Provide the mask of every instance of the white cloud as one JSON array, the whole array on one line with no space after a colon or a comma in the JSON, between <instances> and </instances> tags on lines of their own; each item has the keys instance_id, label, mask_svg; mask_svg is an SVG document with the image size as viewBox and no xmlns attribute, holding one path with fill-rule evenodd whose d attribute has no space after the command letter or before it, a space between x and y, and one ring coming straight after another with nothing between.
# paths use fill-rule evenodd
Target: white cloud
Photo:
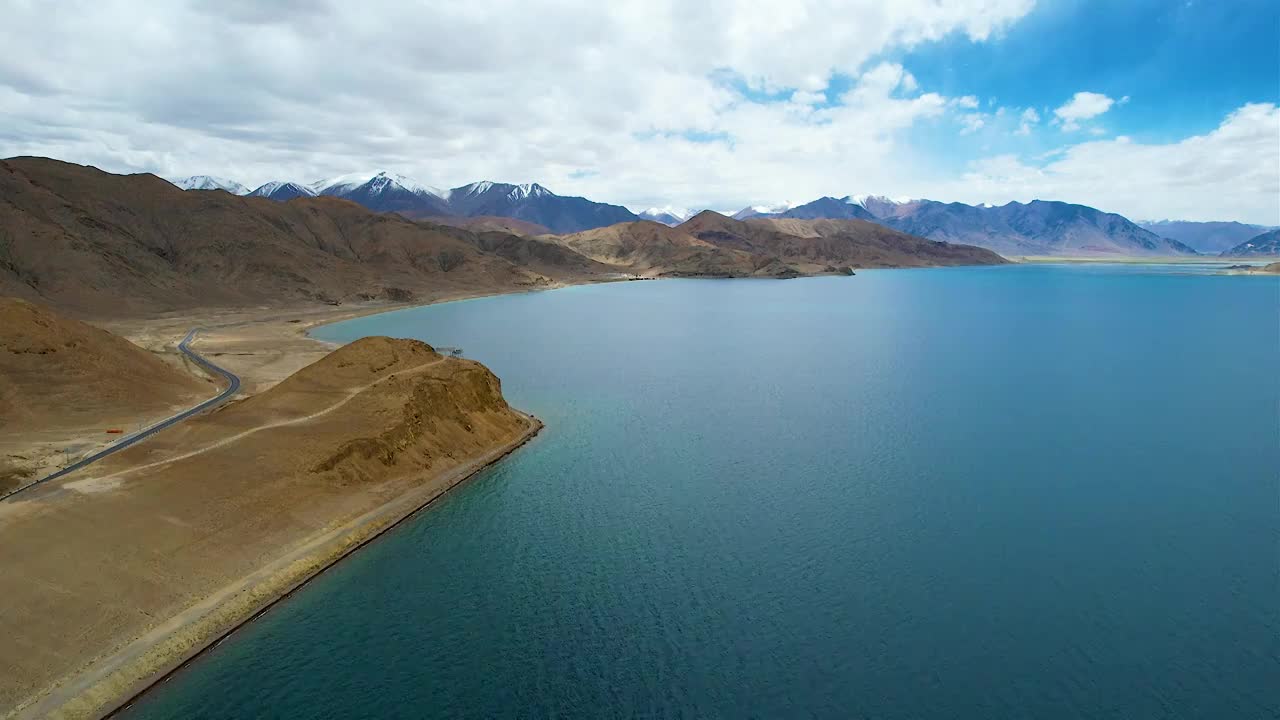
<instances>
[{"instance_id":1,"label":"white cloud","mask_svg":"<svg viewBox=\"0 0 1280 720\"><path fill-rule=\"evenodd\" d=\"M0 34L0 155L42 154L118 171L150 171L167 176L215 174L253 185L273 179L311 180L364 168L388 169L446 188L479 179L541 182L556 191L627 205L737 208L770 200L862 192L997 201L1034 193L1111 207L1128 192L1143 216L1207 215L1275 223L1276 119L1272 108L1270 144L1240 130L1252 115L1233 118L1199 144L1148 146L1117 140L1076 144L1038 165L1010 165L1010 177L1028 177L1026 189L982 164L963 182L912 146L907 135L921 126L1013 128L1014 115L981 114L977 97L949 97L925 86L900 64L879 59L954 34L980 43L1009 28L1031 8L1032 0L753 0L748 7L730 0L691 4L668 0L480 0L412 6L386 0L359 3L231 0L148 3L111 0L46 3L4 1ZM1089 181L1074 159L1096 146L1128 161L1101 160L1108 172ZM744 97L727 78L742 79L752 90L772 90L787 100L763 105ZM833 76L851 76L853 84L827 107ZM1080 113L1097 93L1079 93L1058 111ZM1027 108L1020 119L1029 129L1051 113ZM1053 112L1058 123L1089 121Z\"/></svg>"},{"instance_id":2,"label":"white cloud","mask_svg":"<svg viewBox=\"0 0 1280 720\"><path fill-rule=\"evenodd\" d=\"M1041 119L1040 115L1035 108L1028 107L1021 113L1019 127L1015 134L1022 136L1026 136L1030 134L1033 125L1038 123Z\"/></svg>"},{"instance_id":3,"label":"white cloud","mask_svg":"<svg viewBox=\"0 0 1280 720\"><path fill-rule=\"evenodd\" d=\"M1214 131L1167 144L1142 144L1126 136L1071 145L1046 157L1043 164L1030 164L1009 154L984 159L958 181L933 188L939 196L968 202L1055 199L1086 204L1133 218L1173 218L1195 220L1233 219L1262 224L1280 224L1280 110L1274 103L1248 104L1229 114Z\"/></svg>"},{"instance_id":4,"label":"white cloud","mask_svg":"<svg viewBox=\"0 0 1280 720\"><path fill-rule=\"evenodd\" d=\"M1103 94L1083 91L1075 93L1071 100L1054 111L1056 118L1062 122L1062 130L1067 131L1073 131L1080 128L1080 121L1092 119L1108 111L1116 103L1113 99Z\"/></svg>"},{"instance_id":5,"label":"white cloud","mask_svg":"<svg viewBox=\"0 0 1280 720\"><path fill-rule=\"evenodd\" d=\"M565 1L485 0L411 7L389 0L342 3L85 0L58 4L5 3L0 60L0 155L44 154L118 171L149 170L167 176L212 173L253 185L276 178L307 180L374 166L400 172L441 187L483 179L544 182L555 190L640 206L663 204L726 206L853 185L889 187L908 172L888 159L912 124L946 113L947 98L930 92L899 64L875 62L878 55L958 35L979 43L1004 30L1030 10L1033 0L855 0L754 0L748 8L729 0L690 4L672 0ZM856 78L842 108L813 108L835 74ZM781 92L792 101L763 106L745 100L724 78L741 78L753 89ZM692 142L689 138L727 138L722 142Z\"/></svg>"},{"instance_id":6,"label":"white cloud","mask_svg":"<svg viewBox=\"0 0 1280 720\"><path fill-rule=\"evenodd\" d=\"M966 135L974 133L984 127L986 123L984 118L981 114L973 113L961 117L960 119L962 126L960 133L962 135Z\"/></svg>"}]
</instances>

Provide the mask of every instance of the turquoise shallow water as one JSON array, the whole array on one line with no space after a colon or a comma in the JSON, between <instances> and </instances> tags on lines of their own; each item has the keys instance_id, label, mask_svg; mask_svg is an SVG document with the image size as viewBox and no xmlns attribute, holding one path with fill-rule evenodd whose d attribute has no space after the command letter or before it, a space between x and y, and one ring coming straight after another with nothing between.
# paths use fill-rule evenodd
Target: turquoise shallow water
<instances>
[{"instance_id":1,"label":"turquoise shallow water","mask_svg":"<svg viewBox=\"0 0 1280 720\"><path fill-rule=\"evenodd\" d=\"M128 718L352 717L1262 718L1280 716L1280 279L1194 275L1171 267L1041 266L865 272L854 277L775 281L667 281L602 285L454 303L381 315L323 328L321 338L344 341L371 334L407 336L460 347L500 375L508 400L548 423L539 439L315 581L169 680L126 713Z\"/></svg>"}]
</instances>

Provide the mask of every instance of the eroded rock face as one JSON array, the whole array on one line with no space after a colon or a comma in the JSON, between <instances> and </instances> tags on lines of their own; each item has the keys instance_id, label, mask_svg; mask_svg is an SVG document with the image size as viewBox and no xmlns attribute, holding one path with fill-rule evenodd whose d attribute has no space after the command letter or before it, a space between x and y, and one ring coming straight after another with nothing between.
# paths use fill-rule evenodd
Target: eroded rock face
<instances>
[{"instance_id":1,"label":"eroded rock face","mask_svg":"<svg viewBox=\"0 0 1280 720\"><path fill-rule=\"evenodd\" d=\"M406 372L390 377L376 388L369 390L371 404L386 406L387 421L376 432L352 438L340 444L332 454L316 463L311 472L333 474L334 479L344 482L374 478L390 469L395 472L430 471L444 459L451 461L503 440L520 431L523 421L503 400L499 380L486 368L474 361L440 357L439 374Z\"/></svg>"},{"instance_id":2,"label":"eroded rock face","mask_svg":"<svg viewBox=\"0 0 1280 720\"><path fill-rule=\"evenodd\" d=\"M431 471L511 439L525 430L525 418L510 408L502 397L500 380L479 362L442 355L420 340L367 337L340 348L268 390L220 413L220 423L236 427L247 426L253 418L316 416L310 440L297 448L297 469L341 483L372 480L405 473Z\"/></svg>"}]
</instances>

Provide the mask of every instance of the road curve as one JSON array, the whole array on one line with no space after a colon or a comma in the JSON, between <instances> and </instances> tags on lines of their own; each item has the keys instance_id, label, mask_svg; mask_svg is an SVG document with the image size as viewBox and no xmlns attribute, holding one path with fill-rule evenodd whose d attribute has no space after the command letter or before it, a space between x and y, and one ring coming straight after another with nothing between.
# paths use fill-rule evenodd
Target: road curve
<instances>
[{"instance_id":1,"label":"road curve","mask_svg":"<svg viewBox=\"0 0 1280 720\"><path fill-rule=\"evenodd\" d=\"M49 475L1 496L1 501L21 492L59 478L84 467L105 457L128 447L196 414L221 404L231 397L239 390L241 382L238 376L208 360L191 349L189 345L201 328L193 328L178 345L178 349L195 363L209 372L226 380L229 386L216 396L197 405L136 433L122 438L106 448L80 460Z\"/></svg>"}]
</instances>

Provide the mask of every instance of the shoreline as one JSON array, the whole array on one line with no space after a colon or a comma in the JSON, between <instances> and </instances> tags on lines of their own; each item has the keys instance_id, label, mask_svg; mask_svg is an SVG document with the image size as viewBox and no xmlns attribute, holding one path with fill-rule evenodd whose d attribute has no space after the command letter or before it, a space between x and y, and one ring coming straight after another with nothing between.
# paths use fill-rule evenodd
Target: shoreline
<instances>
[{"instance_id":1,"label":"shoreline","mask_svg":"<svg viewBox=\"0 0 1280 720\"><path fill-rule=\"evenodd\" d=\"M526 420L526 428L517 438L439 476L445 483L409 491L338 526L327 529L240 580L225 587L71 675L19 707L11 708L6 718L65 717L112 718L242 628L306 586L311 580L425 509L452 490L535 439L545 426L537 417L516 410Z\"/></svg>"},{"instance_id":2,"label":"shoreline","mask_svg":"<svg viewBox=\"0 0 1280 720\"><path fill-rule=\"evenodd\" d=\"M338 526L329 528L247 575L204 598L140 636L93 660L26 701L26 705L9 709L6 717L113 717L242 628L297 591L331 567L431 505L439 497L498 462L533 440L545 426L535 417L517 410L528 424L521 436L437 477L444 484L411 490ZM628 280L609 279L487 292L448 295L419 302L369 303L357 307L308 310L302 319L289 320L289 310L242 311L241 319L209 326L211 332L256 324L278 335L295 336L329 350L339 345L311 335L317 328L352 319L446 303ZM178 317L133 322L181 322Z\"/></svg>"}]
</instances>

